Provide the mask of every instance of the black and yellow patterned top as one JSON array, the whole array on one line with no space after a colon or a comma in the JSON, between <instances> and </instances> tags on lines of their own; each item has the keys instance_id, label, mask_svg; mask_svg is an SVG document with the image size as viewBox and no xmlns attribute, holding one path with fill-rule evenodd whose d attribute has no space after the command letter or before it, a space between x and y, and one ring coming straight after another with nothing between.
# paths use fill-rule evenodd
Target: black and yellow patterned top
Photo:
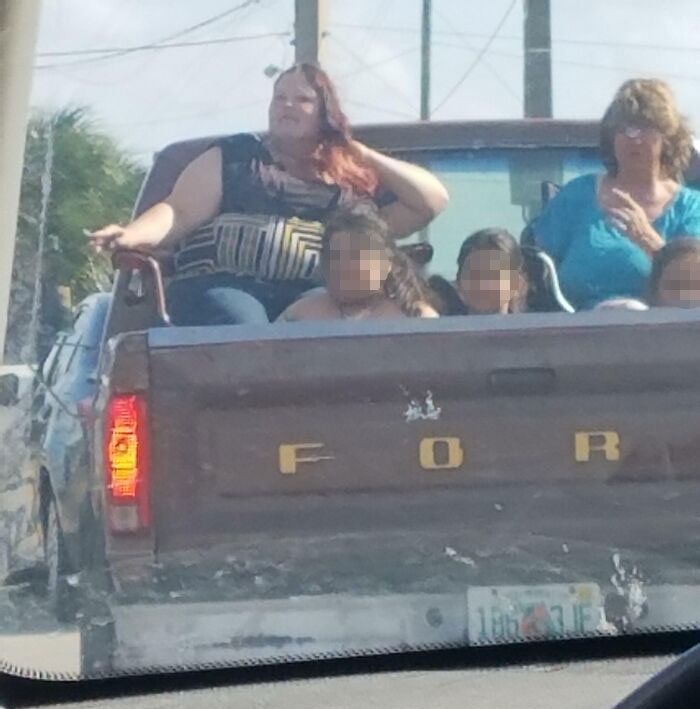
<instances>
[{"instance_id":1,"label":"black and yellow patterned top","mask_svg":"<svg viewBox=\"0 0 700 709\"><path fill-rule=\"evenodd\" d=\"M217 142L222 152L222 177L223 187L222 214L177 244L174 253L175 273L180 277L225 271L266 280L299 280L316 281L323 241L324 222L335 208L361 205L365 208L375 209L374 203L334 184L306 181L292 176L275 163L259 136L252 134L237 134Z\"/></svg>"}]
</instances>

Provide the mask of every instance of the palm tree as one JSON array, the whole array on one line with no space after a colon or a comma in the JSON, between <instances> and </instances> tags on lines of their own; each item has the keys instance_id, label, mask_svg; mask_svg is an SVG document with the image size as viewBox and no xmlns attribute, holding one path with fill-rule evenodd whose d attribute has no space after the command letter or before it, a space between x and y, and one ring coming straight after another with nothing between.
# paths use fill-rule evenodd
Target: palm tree
<instances>
[{"instance_id":1,"label":"palm tree","mask_svg":"<svg viewBox=\"0 0 700 709\"><path fill-rule=\"evenodd\" d=\"M69 293L74 303L88 294L109 287L112 268L107 260L90 252L83 230L111 222L128 220L144 175L144 169L135 163L113 138L98 128L85 108L71 108L51 113L38 113L31 118L28 128L7 332L5 361L21 361L24 353L40 359L64 322L66 308L59 295L59 290ZM30 333L32 322L38 327L38 333ZM45 214L42 214L42 190L45 204ZM47 155L52 153L51 164L47 164Z\"/></svg>"}]
</instances>

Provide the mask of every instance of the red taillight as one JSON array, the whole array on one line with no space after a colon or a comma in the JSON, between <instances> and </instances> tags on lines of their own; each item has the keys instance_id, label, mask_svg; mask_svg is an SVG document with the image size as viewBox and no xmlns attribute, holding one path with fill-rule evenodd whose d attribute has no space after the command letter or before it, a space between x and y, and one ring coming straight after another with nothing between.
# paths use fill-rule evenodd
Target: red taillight
<instances>
[{"instance_id":1,"label":"red taillight","mask_svg":"<svg viewBox=\"0 0 700 709\"><path fill-rule=\"evenodd\" d=\"M129 394L127 395L116 395L110 400L107 412L107 421L105 443L107 478L107 486L110 526L113 531L136 531L147 528L150 524L149 475L149 447L147 402L142 395Z\"/></svg>"}]
</instances>

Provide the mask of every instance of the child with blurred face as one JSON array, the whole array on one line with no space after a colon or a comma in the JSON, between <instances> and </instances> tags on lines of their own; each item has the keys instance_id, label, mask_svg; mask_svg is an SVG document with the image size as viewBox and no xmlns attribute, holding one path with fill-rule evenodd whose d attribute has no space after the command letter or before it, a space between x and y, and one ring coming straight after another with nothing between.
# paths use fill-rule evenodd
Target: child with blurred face
<instances>
[{"instance_id":1,"label":"child with blurred face","mask_svg":"<svg viewBox=\"0 0 700 709\"><path fill-rule=\"evenodd\" d=\"M326 225L325 234L326 241L322 255L322 268L327 288L326 292L309 294L293 304L280 316L280 320L294 320L348 318L360 319L382 317L437 317L437 313L428 303L428 289L408 258L402 254L387 236L385 224L375 216L344 211L336 214Z\"/></svg>"},{"instance_id":2,"label":"child with blurred face","mask_svg":"<svg viewBox=\"0 0 700 709\"><path fill-rule=\"evenodd\" d=\"M385 281L391 270L390 254L377 235L347 230L340 230L333 233L327 243L328 252L326 268L326 278L328 290L331 297L341 308L345 307L350 308L356 304L366 305L378 298L382 300L386 297L383 290Z\"/></svg>"},{"instance_id":3,"label":"child with blurred face","mask_svg":"<svg viewBox=\"0 0 700 709\"><path fill-rule=\"evenodd\" d=\"M474 233L465 240L459 252L456 288L469 314L503 314L523 311L526 282L523 273L523 256L517 241L509 232L503 229L489 228Z\"/></svg>"},{"instance_id":4,"label":"child with blurred face","mask_svg":"<svg viewBox=\"0 0 700 709\"><path fill-rule=\"evenodd\" d=\"M655 255L650 278L650 301L652 305L664 307L678 307L689 308L700 307L700 239L693 237L680 237L670 241L660 250Z\"/></svg>"}]
</instances>

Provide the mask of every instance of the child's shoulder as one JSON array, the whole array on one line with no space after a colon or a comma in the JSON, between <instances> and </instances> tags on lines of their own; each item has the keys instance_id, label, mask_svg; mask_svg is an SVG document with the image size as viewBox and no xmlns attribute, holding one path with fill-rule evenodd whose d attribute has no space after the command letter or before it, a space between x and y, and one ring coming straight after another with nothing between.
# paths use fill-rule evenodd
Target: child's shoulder
<instances>
[{"instance_id":1,"label":"child's shoulder","mask_svg":"<svg viewBox=\"0 0 700 709\"><path fill-rule=\"evenodd\" d=\"M338 317L339 313L337 307L328 293L325 291L304 296L290 305L280 316L279 320L291 321L311 319L328 318Z\"/></svg>"}]
</instances>

